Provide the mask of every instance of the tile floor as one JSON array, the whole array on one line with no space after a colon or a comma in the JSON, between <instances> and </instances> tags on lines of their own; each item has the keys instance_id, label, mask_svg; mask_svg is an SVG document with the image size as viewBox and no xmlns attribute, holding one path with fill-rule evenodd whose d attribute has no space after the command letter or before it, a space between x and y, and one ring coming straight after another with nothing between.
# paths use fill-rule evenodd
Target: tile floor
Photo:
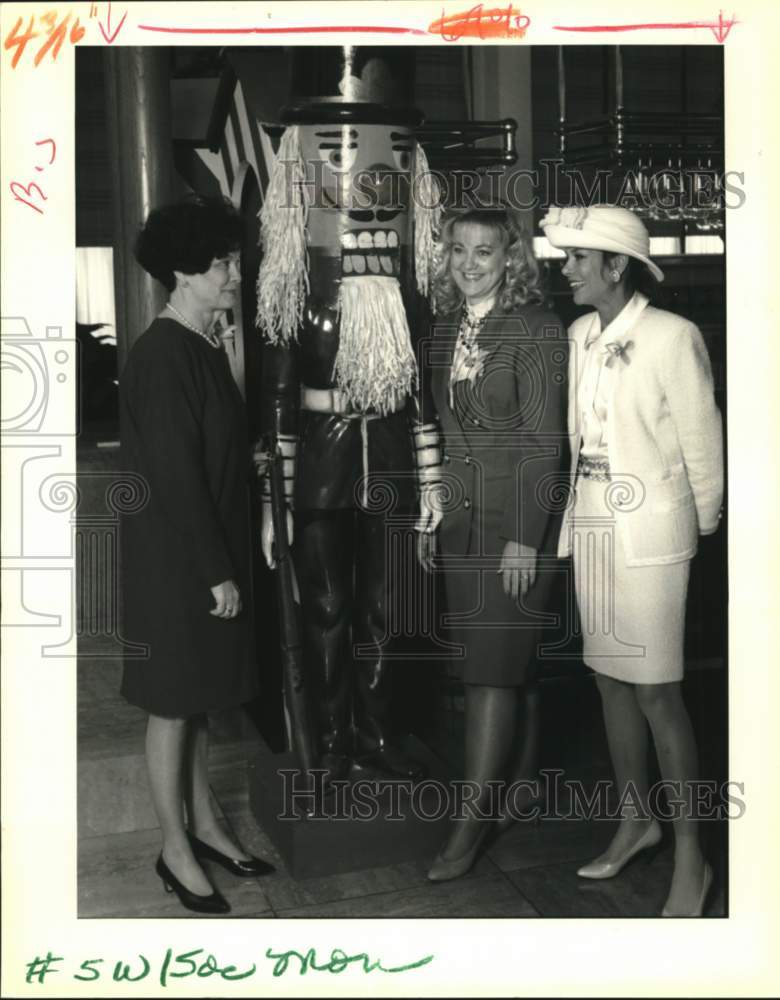
<instances>
[{"instance_id":1,"label":"tile floor","mask_svg":"<svg viewBox=\"0 0 780 1000\"><path fill-rule=\"evenodd\" d=\"M467 876L447 883L431 884L424 878L430 858L337 875L295 880L285 871L283 862L251 814L242 768L234 765L221 767L214 777L214 791L225 821L247 850L274 862L277 873L257 880L236 879L213 864L208 870L218 888L232 904L231 917L273 918L320 917L364 918L379 917L651 917L659 914L671 876L672 848L667 836L660 850L640 855L614 880L590 883L575 876L578 865L598 854L610 837L611 824L550 820L518 824L491 844ZM165 893L152 868L160 840L156 829L82 839L79 852L79 917L193 917L172 895ZM722 862L706 909L706 916L722 916L726 912Z\"/></svg>"},{"instance_id":2,"label":"tile floor","mask_svg":"<svg viewBox=\"0 0 780 1000\"><path fill-rule=\"evenodd\" d=\"M550 819L518 824L488 845L469 875L448 883L430 884L425 876L431 857L342 874L301 879L292 878L265 833L259 829L250 809L245 764L255 750L245 739L216 746L212 767L212 788L223 819L247 850L273 861L277 873L257 880L236 879L215 865L208 872L233 907L229 918L514 917L651 917L659 915L671 876L673 851L669 829L659 850L640 854L617 878L599 883L577 878L576 867L600 853L611 837L610 823ZM158 830L145 829L94 835L79 831L79 918L199 918L181 907L174 895L165 893L153 867L159 848ZM543 728L542 766L566 768L566 776L590 782L610 775L600 716L591 691L568 684L566 698L548 696ZM693 721L705 736L701 742L704 773L723 775L725 752L712 723L712 713L726 717L718 693L723 687L714 672L696 679L691 689ZM717 873L704 915L712 918L727 913L727 831L725 823L702 824L705 850ZM440 745L434 748L449 764L453 774L460 774L459 752L462 747L461 715L452 712L437 729ZM101 754L106 742L87 718L80 732L98 740ZM107 692L94 690L94 705L104 709ZM91 716L89 685L84 686L83 710ZM142 748L142 731L136 732L136 753ZM122 730L122 744L130 736Z\"/></svg>"}]
</instances>

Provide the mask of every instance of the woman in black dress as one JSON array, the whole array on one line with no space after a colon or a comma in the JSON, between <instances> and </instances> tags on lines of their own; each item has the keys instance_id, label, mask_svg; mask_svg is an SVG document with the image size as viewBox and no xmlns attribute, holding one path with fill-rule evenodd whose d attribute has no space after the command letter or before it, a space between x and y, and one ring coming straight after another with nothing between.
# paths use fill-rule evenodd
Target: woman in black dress
<instances>
[{"instance_id":1,"label":"woman in black dress","mask_svg":"<svg viewBox=\"0 0 780 1000\"><path fill-rule=\"evenodd\" d=\"M538 270L529 242L509 210L472 210L452 216L444 225L434 290L437 321L432 355L438 360L430 375L430 389L444 435L444 489L450 494L438 532L453 639L462 647L465 691L465 778L479 789L470 814L459 818L427 877L434 882L458 877L470 869L489 825L481 817L494 811L490 785L511 778L528 780L529 753L511 764L520 708L526 726L536 727L535 699L526 694L531 681L547 605L554 576L560 505L554 502L566 458L565 419L566 338L559 319L542 306ZM511 816L513 801L503 802Z\"/></svg>"},{"instance_id":2,"label":"woman in black dress","mask_svg":"<svg viewBox=\"0 0 780 1000\"><path fill-rule=\"evenodd\" d=\"M132 347L119 382L123 467L144 477L149 493L143 509L125 519L121 535L126 638L149 647L146 659L126 662L122 682L123 697L148 712L146 755L151 794L162 832L162 850L155 867L167 890L176 892L183 905L198 912L225 913L231 908L207 878L200 861L213 860L237 875L255 877L273 870L270 865L245 853L221 828L211 806L207 769L208 712L240 705L258 694L258 676L248 604L251 547L248 502L249 457L244 404L213 326L218 316L233 307L239 280L240 218L230 204L220 199L196 198L151 212L137 240L136 255L140 265L170 291L169 303Z\"/></svg>"}]
</instances>

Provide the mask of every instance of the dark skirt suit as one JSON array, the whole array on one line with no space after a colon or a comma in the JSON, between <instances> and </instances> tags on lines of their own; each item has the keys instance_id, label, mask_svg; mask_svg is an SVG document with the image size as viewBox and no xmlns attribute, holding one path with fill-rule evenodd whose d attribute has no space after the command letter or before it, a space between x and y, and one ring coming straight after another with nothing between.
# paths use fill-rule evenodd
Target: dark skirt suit
<instances>
[{"instance_id":1,"label":"dark skirt suit","mask_svg":"<svg viewBox=\"0 0 780 1000\"><path fill-rule=\"evenodd\" d=\"M533 670L543 626L555 624L545 612L555 574L555 557L562 507L560 489L569 454L565 431L567 350L566 334L556 315L531 305L510 316L489 315L477 338L483 356L475 378L454 383L452 405L449 396L450 369L458 331L458 317L436 323L430 386L443 431L446 507L440 530L441 563L444 573L450 638L462 648L464 683L511 687L525 683ZM508 539L533 547L538 553L536 581L524 597L515 600L504 593L502 574L498 573L502 552Z\"/></svg>"},{"instance_id":2,"label":"dark skirt suit","mask_svg":"<svg viewBox=\"0 0 780 1000\"><path fill-rule=\"evenodd\" d=\"M140 509L122 518L121 541L125 638L149 646L147 659L126 659L121 690L126 700L158 716L183 717L242 704L258 693L258 675L250 611L250 531L248 501L249 454L244 404L223 351L171 320L157 318L133 346L121 376L120 393L123 468L144 478L149 495ZM235 619L224 619L208 614L215 604L210 588L232 578L240 589L243 609Z\"/></svg>"}]
</instances>

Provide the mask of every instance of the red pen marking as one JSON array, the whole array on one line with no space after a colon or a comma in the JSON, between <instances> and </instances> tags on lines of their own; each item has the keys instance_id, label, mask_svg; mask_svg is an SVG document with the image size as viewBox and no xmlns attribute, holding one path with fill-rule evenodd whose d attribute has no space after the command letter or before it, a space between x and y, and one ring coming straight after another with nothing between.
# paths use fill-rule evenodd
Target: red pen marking
<instances>
[{"instance_id":1,"label":"red pen marking","mask_svg":"<svg viewBox=\"0 0 780 1000\"><path fill-rule=\"evenodd\" d=\"M35 188L40 198L46 201L47 197L38 186L33 181L26 187L15 181L10 183L9 187L15 199L27 205L40 214L43 214L43 210L39 208L31 202L25 198L20 197L15 190L17 188L25 193L28 197L32 197L31 189Z\"/></svg>"},{"instance_id":2,"label":"red pen marking","mask_svg":"<svg viewBox=\"0 0 780 1000\"><path fill-rule=\"evenodd\" d=\"M16 46L17 48L11 64L11 68L16 68L26 46L31 39L38 37L38 33L33 31L34 18L31 15L27 30L23 35L17 34L22 23L22 19L20 16L16 23L9 33L4 42L4 47L7 51Z\"/></svg>"},{"instance_id":3,"label":"red pen marking","mask_svg":"<svg viewBox=\"0 0 780 1000\"><path fill-rule=\"evenodd\" d=\"M77 17L70 33L70 43L75 44L82 40L86 32L86 29L80 26L80 19Z\"/></svg>"},{"instance_id":4,"label":"red pen marking","mask_svg":"<svg viewBox=\"0 0 780 1000\"><path fill-rule=\"evenodd\" d=\"M46 33L49 37L45 43L39 50L34 59L34 66L38 66L48 51L52 48L52 57L55 61L67 34L67 26L71 16L70 11L63 21L55 27L57 16L57 11L49 11L40 17L41 21L48 25Z\"/></svg>"},{"instance_id":5,"label":"red pen marking","mask_svg":"<svg viewBox=\"0 0 780 1000\"><path fill-rule=\"evenodd\" d=\"M443 12L441 18L431 23L429 33L440 34L445 41L456 41L463 37L490 38L523 38L530 24L530 18L510 4L505 8L494 8L484 9L484 5L480 3L469 10L453 15L445 16Z\"/></svg>"},{"instance_id":6,"label":"red pen marking","mask_svg":"<svg viewBox=\"0 0 780 1000\"><path fill-rule=\"evenodd\" d=\"M127 16L127 12L126 10L121 20L115 31L111 33L111 2L109 1L108 6L107 23L106 27L99 21L99 28L107 44L112 44L122 27Z\"/></svg>"},{"instance_id":7,"label":"red pen marking","mask_svg":"<svg viewBox=\"0 0 780 1000\"><path fill-rule=\"evenodd\" d=\"M263 28L257 27L235 28L194 28L172 27L149 25L137 25L140 30L163 33L180 34L287 34L332 33L401 34L427 35L426 31L407 27L370 25L366 26L307 26Z\"/></svg>"},{"instance_id":8,"label":"red pen marking","mask_svg":"<svg viewBox=\"0 0 780 1000\"><path fill-rule=\"evenodd\" d=\"M674 30L707 29L713 32L718 42L723 43L734 25L739 23L733 14L730 20L725 20L721 9L717 21L700 21L656 23L645 23L609 25L565 26L554 25L554 30L578 32L618 32L644 30Z\"/></svg>"},{"instance_id":9,"label":"red pen marking","mask_svg":"<svg viewBox=\"0 0 780 1000\"><path fill-rule=\"evenodd\" d=\"M46 139L35 142L35 146L39 146L47 144L51 144L52 147L51 158L48 165L51 165L56 157L56 142L52 139Z\"/></svg>"},{"instance_id":10,"label":"red pen marking","mask_svg":"<svg viewBox=\"0 0 780 1000\"><path fill-rule=\"evenodd\" d=\"M52 59L56 59L68 33L68 27L72 14L70 11L57 25L58 11L50 10L38 17L45 27L47 39L34 57L34 66L38 66L51 49ZM11 68L16 68L28 43L35 38L40 37L40 33L33 30L35 17L31 15L27 29L23 34L18 33L23 21L20 17L4 41L4 47L7 51L15 47L16 51L12 60ZM84 37L85 31L77 17L70 29L69 39L72 44L76 44Z\"/></svg>"}]
</instances>

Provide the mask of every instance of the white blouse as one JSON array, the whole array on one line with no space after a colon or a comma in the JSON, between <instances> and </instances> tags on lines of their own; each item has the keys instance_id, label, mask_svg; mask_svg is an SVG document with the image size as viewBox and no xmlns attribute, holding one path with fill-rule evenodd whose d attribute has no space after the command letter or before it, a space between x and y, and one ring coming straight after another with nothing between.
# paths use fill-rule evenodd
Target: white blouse
<instances>
[{"instance_id":1,"label":"white blouse","mask_svg":"<svg viewBox=\"0 0 780 1000\"><path fill-rule=\"evenodd\" d=\"M616 317L603 330L598 312L593 313L585 344L585 356L578 385L577 400L580 410L580 422L582 438L580 453L583 457L595 460L606 460L608 456L608 405L614 366L609 360L614 358L614 343L629 331L648 302L645 296L635 293Z\"/></svg>"}]
</instances>

